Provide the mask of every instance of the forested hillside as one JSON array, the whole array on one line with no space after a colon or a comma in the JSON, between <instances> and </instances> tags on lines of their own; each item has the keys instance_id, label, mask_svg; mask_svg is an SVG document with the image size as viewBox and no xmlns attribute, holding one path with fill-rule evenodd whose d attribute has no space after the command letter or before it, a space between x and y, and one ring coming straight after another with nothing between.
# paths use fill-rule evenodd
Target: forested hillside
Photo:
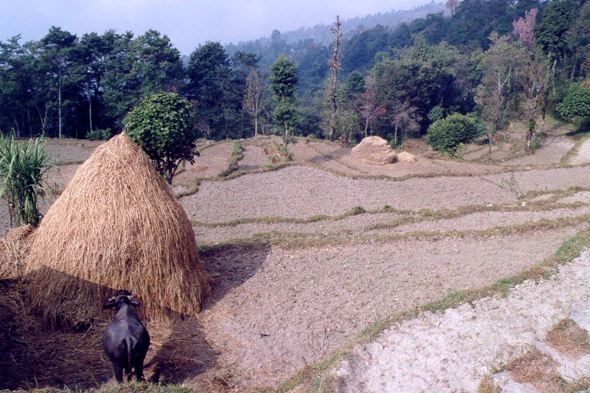
<instances>
[{"instance_id":1,"label":"forested hillside","mask_svg":"<svg viewBox=\"0 0 590 393\"><path fill-rule=\"evenodd\" d=\"M430 14L435 14L447 11L443 3L436 3L434 2L422 5L409 10L394 10L372 14L362 17L350 18L342 21L341 29L343 34L349 37L361 32L378 26L395 27L400 24L406 22L411 22L416 19L423 18ZM300 41L313 40L314 43L326 46L331 44L333 37L330 31L331 25L319 24L312 27L307 27L303 26L296 30L282 32L281 35L288 44L296 44ZM247 41L236 44L230 44L226 48L230 53L237 50L243 50L243 46L251 44ZM255 45L264 45L270 43L270 37L264 37L254 41Z\"/></svg>"},{"instance_id":2,"label":"forested hillside","mask_svg":"<svg viewBox=\"0 0 590 393\"><path fill-rule=\"evenodd\" d=\"M396 144L408 137L424 135L433 123L455 113L471 116L493 141L495 132L504 128L507 113L516 112L530 120L530 144L539 128L534 122L538 115L553 112L566 118L587 114L586 87L575 83L585 80L589 71L590 3L583 0L548 1L466 0L447 2L447 14L440 12L392 28L379 25L351 30L355 23L378 23L381 17L391 20L406 13L391 12L364 19L346 21L328 31L326 26L282 34L276 30L270 39L223 47L220 43L211 42L198 46L185 62L166 34L151 30L140 36L109 31L103 34L89 33L79 37L54 26L42 40L22 43L19 35L0 43L0 129L4 132L14 129L19 135L43 135L84 138L90 134L106 136L120 131L123 117L143 97L155 92L174 91L191 100L195 114L193 122L202 137L215 139L248 137L258 133L309 135L353 142L369 134L381 135ZM315 29L324 31L320 42L308 37ZM437 5L432 4L413 11L420 11ZM291 95L282 95L287 87Z\"/></svg>"}]
</instances>

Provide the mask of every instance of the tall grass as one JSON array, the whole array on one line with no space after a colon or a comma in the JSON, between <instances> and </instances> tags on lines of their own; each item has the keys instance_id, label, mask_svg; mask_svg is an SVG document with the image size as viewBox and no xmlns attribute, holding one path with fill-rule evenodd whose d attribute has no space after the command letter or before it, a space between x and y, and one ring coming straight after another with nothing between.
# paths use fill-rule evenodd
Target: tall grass
<instances>
[{"instance_id":1,"label":"tall grass","mask_svg":"<svg viewBox=\"0 0 590 393\"><path fill-rule=\"evenodd\" d=\"M44 197L49 189L47 179L48 171L54 166L49 163L50 157L45 151L46 142L42 139L32 139L27 142L17 142L12 132L9 136L0 135L0 197L4 198L8 203L11 220L11 225L31 224L36 227L39 223L41 216L38 209L38 201Z\"/></svg>"}]
</instances>

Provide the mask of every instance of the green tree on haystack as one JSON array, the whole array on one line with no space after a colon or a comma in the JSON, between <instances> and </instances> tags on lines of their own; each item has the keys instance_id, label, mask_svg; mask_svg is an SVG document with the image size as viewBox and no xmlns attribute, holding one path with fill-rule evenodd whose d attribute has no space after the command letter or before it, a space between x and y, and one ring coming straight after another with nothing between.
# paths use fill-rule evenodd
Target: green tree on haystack
<instances>
[{"instance_id":1,"label":"green tree on haystack","mask_svg":"<svg viewBox=\"0 0 590 393\"><path fill-rule=\"evenodd\" d=\"M189 102L175 93L159 93L147 97L132 111L123 120L125 130L129 137L143 149L150 158L158 171L170 185L180 163L184 160L194 163L194 156L198 155L195 144L197 136L196 131L192 126L192 108Z\"/></svg>"}]
</instances>

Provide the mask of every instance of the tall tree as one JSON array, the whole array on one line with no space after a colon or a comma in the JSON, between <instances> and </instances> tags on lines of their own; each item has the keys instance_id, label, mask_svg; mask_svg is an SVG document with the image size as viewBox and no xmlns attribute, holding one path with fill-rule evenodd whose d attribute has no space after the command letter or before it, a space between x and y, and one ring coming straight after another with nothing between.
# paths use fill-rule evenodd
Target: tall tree
<instances>
[{"instance_id":1,"label":"tall tree","mask_svg":"<svg viewBox=\"0 0 590 393\"><path fill-rule=\"evenodd\" d=\"M547 59L540 50L535 50L534 45L534 28L538 9L534 8L526 12L525 17L514 22L514 35L519 38L522 45L517 47L519 60L517 69L519 82L521 86L528 105L528 127L526 135L526 151L530 151L532 146L532 141L535 135L537 111L545 96L551 75L551 68Z\"/></svg>"},{"instance_id":2,"label":"tall tree","mask_svg":"<svg viewBox=\"0 0 590 393\"><path fill-rule=\"evenodd\" d=\"M19 35L10 39L6 42L0 42L0 128L3 123L15 129L17 136L20 136L21 130L25 128L26 123L30 131L31 129L29 106L32 100L32 59L26 48L20 45L19 41L21 37ZM23 116L26 112L29 116Z\"/></svg>"},{"instance_id":3,"label":"tall tree","mask_svg":"<svg viewBox=\"0 0 590 393\"><path fill-rule=\"evenodd\" d=\"M369 128L371 121L381 115L385 114L386 110L384 106L377 102L374 91L368 88L361 96L358 110L365 123L364 132L365 137L367 137Z\"/></svg>"},{"instance_id":4,"label":"tall tree","mask_svg":"<svg viewBox=\"0 0 590 393\"><path fill-rule=\"evenodd\" d=\"M95 125L93 122L93 103L104 105L102 101L102 97L104 89L103 83L107 70L108 64L115 59L112 58L115 53L115 43L117 36L114 30L109 30L101 36L96 33L91 33L83 35L77 48L78 53L77 58L78 65L83 76L83 93L88 102L88 117L89 133L93 130Z\"/></svg>"},{"instance_id":5,"label":"tall tree","mask_svg":"<svg viewBox=\"0 0 590 393\"><path fill-rule=\"evenodd\" d=\"M254 121L254 135L258 136L259 121L259 117L265 106L267 86L266 83L266 75L254 67L252 67L247 77L247 87L243 105L245 111L251 116Z\"/></svg>"},{"instance_id":6,"label":"tall tree","mask_svg":"<svg viewBox=\"0 0 590 393\"><path fill-rule=\"evenodd\" d=\"M336 118L338 110L338 106L336 94L337 90L338 72L342 70L341 59L341 55L339 52L339 48L341 44L341 40L343 35L340 31L341 23L338 14L335 22L330 31L334 34L333 51L332 59L328 63L332 71L332 81L329 93L329 98L331 106L330 128L329 135L330 141L333 141L336 130Z\"/></svg>"},{"instance_id":7,"label":"tall tree","mask_svg":"<svg viewBox=\"0 0 590 393\"><path fill-rule=\"evenodd\" d=\"M445 6L449 11L452 14L450 15L454 15L459 4L459 0L447 0L445 4Z\"/></svg>"},{"instance_id":8,"label":"tall tree","mask_svg":"<svg viewBox=\"0 0 590 393\"><path fill-rule=\"evenodd\" d=\"M296 109L294 104L298 81L297 72L297 67L292 58L288 58L282 53L270 68L270 75L269 79L271 83L271 90L275 98L276 103L274 109L274 117L276 122L284 126L285 130L285 136L289 137L289 127L295 123L296 115Z\"/></svg>"},{"instance_id":9,"label":"tall tree","mask_svg":"<svg viewBox=\"0 0 590 393\"><path fill-rule=\"evenodd\" d=\"M546 54L552 60L557 60L558 69L561 76L561 82L565 84L567 75L567 68L572 64L572 49L571 44L572 38L569 31L575 16L576 2L573 0L551 1L543 11L541 22L535 26L535 40L537 44Z\"/></svg>"},{"instance_id":10,"label":"tall tree","mask_svg":"<svg viewBox=\"0 0 590 393\"><path fill-rule=\"evenodd\" d=\"M133 41L132 48L134 59L133 66L131 70L131 76L137 78L140 86L140 91L142 95L148 95L156 92L169 91L176 91L180 86L183 76L182 64L179 50L174 48L169 38L165 35L161 35L160 32L153 30L148 30L145 34L138 37Z\"/></svg>"},{"instance_id":11,"label":"tall tree","mask_svg":"<svg viewBox=\"0 0 590 393\"><path fill-rule=\"evenodd\" d=\"M391 123L394 128L394 139L395 145L399 144L401 140L412 134L418 134L421 128L420 123L421 119L417 108L410 106L410 104L406 102L395 101L391 106ZM401 133L402 139L399 138L399 133Z\"/></svg>"},{"instance_id":12,"label":"tall tree","mask_svg":"<svg viewBox=\"0 0 590 393\"><path fill-rule=\"evenodd\" d=\"M42 61L46 64L50 79L53 79L53 83L57 96L58 118L58 137L62 139L63 119L62 115L63 101L63 91L65 83L76 83L77 79L70 68L73 62L73 49L77 42L77 36L63 30L59 27L52 26L48 34L41 39L42 51Z\"/></svg>"},{"instance_id":13,"label":"tall tree","mask_svg":"<svg viewBox=\"0 0 590 393\"><path fill-rule=\"evenodd\" d=\"M222 45L217 42L209 42L204 45L200 45L191 55L187 70L188 82L186 88L186 97L197 102L197 110L202 121L201 128L209 138L222 139L228 135L224 125L223 109L226 104L226 92L230 83L231 64L228 57Z\"/></svg>"},{"instance_id":14,"label":"tall tree","mask_svg":"<svg viewBox=\"0 0 590 393\"><path fill-rule=\"evenodd\" d=\"M105 67L105 74L102 80L103 92L103 96L105 101L106 113L114 122L117 126L121 126L124 117L139 101L139 94L140 86L137 79L133 76L131 72L135 58L134 52L132 47L133 35L130 31L123 34L107 34L103 35L103 40L110 49L107 61L104 63Z\"/></svg>"},{"instance_id":15,"label":"tall tree","mask_svg":"<svg viewBox=\"0 0 590 393\"><path fill-rule=\"evenodd\" d=\"M478 86L475 101L483 107L482 114L483 119L488 122L489 154L491 154L491 149L494 137L497 131L504 127L504 121L508 105L508 100L514 91L516 78L516 71L520 64L521 59L520 52L516 46L509 42L508 36L500 37L495 31L490 37L492 44L489 50L482 54L481 61L478 68L483 74L480 86Z\"/></svg>"}]
</instances>

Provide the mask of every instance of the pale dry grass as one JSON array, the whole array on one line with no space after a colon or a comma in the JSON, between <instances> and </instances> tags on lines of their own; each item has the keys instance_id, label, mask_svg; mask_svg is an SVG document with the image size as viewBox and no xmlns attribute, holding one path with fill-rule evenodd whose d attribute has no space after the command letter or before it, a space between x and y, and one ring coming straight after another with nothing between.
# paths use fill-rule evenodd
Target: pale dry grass
<instances>
[{"instance_id":1,"label":"pale dry grass","mask_svg":"<svg viewBox=\"0 0 590 393\"><path fill-rule=\"evenodd\" d=\"M590 353L590 338L586 330L580 327L571 319L565 319L556 324L555 327L550 331L549 331L545 340L547 343L560 352L572 358L577 358Z\"/></svg>"},{"instance_id":2,"label":"pale dry grass","mask_svg":"<svg viewBox=\"0 0 590 393\"><path fill-rule=\"evenodd\" d=\"M507 369L514 380L519 383L530 383L541 392L546 393L563 393L565 382L559 374L557 370L557 363L550 357L542 353L538 349L534 349L520 357L514 360L508 364Z\"/></svg>"},{"instance_id":3,"label":"pale dry grass","mask_svg":"<svg viewBox=\"0 0 590 393\"><path fill-rule=\"evenodd\" d=\"M25 262L29 250L34 237L35 228L28 224L11 230L0 240L0 280L7 279L18 279L23 278Z\"/></svg>"}]
</instances>

